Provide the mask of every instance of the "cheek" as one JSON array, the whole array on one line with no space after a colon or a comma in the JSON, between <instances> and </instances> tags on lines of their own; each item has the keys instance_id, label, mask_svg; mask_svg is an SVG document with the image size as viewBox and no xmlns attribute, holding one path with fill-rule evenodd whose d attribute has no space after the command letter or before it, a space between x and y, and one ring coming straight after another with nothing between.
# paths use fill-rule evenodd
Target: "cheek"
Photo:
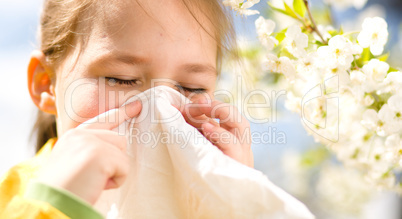
<instances>
[{"instance_id":1,"label":"cheek","mask_svg":"<svg viewBox=\"0 0 402 219\"><path fill-rule=\"evenodd\" d=\"M78 125L99 114L99 100L100 100L98 88L99 87L95 84L84 83L78 86L74 86L74 88L69 88L65 89L64 98L60 98L63 102L59 104L62 108L58 108L58 113L62 121L61 122L65 124L68 122L69 129Z\"/></svg>"},{"instance_id":2,"label":"cheek","mask_svg":"<svg viewBox=\"0 0 402 219\"><path fill-rule=\"evenodd\" d=\"M74 95L73 96L71 103L71 107L77 115L77 117L82 118L81 121L82 122L94 117L99 114L100 114L100 97L98 92L95 86L88 86L88 87L80 89L78 89L76 94Z\"/></svg>"},{"instance_id":3,"label":"cheek","mask_svg":"<svg viewBox=\"0 0 402 219\"><path fill-rule=\"evenodd\" d=\"M80 83L74 84L70 84L68 87L62 88L63 92L59 92L57 96L58 106L57 108L58 112L59 121L62 125L64 130L70 129L75 127L82 123L103 113L111 109L118 107L119 101L114 96L114 92L107 91L103 86L99 86L99 83L94 81L83 81Z\"/></svg>"},{"instance_id":4,"label":"cheek","mask_svg":"<svg viewBox=\"0 0 402 219\"><path fill-rule=\"evenodd\" d=\"M63 130L73 128L84 122L101 114L111 109L117 108L125 102L129 98L139 93L139 91L129 92L124 92L120 90L114 89L107 86L102 86L102 83L93 83L85 82L77 86L72 89L67 88L64 97L63 103L61 106L62 110L59 111L60 118L64 124Z\"/></svg>"}]
</instances>

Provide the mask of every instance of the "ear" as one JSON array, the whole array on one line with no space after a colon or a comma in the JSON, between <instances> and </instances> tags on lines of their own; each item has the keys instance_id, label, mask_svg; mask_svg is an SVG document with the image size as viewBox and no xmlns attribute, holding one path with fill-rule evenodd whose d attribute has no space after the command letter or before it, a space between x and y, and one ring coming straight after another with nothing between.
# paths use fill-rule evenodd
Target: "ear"
<instances>
[{"instance_id":1,"label":"ear","mask_svg":"<svg viewBox=\"0 0 402 219\"><path fill-rule=\"evenodd\" d=\"M31 55L30 63L28 67L28 88L31 98L36 106L42 111L55 115L57 111L56 112L54 85L51 76L53 75L52 71L47 62L46 57L43 52L39 51L34 51Z\"/></svg>"}]
</instances>

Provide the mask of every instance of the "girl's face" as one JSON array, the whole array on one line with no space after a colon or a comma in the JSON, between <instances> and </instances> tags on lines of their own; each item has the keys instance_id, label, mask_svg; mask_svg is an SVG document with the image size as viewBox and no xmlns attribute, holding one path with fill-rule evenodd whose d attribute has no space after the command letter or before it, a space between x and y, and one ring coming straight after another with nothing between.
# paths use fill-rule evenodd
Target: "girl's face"
<instances>
[{"instance_id":1,"label":"girl's face","mask_svg":"<svg viewBox=\"0 0 402 219\"><path fill-rule=\"evenodd\" d=\"M81 123L104 112L122 105L129 97L157 85L163 84L177 89L179 88L192 100L206 94L212 97L217 76L216 68L217 52L217 43L203 28L211 32L210 26L206 19L199 15L203 27L200 26L180 0L138 0L129 5L111 6L104 21L95 21L85 47L78 45L57 69L55 90L57 114L58 133L59 137L66 131L77 126Z\"/></svg>"}]
</instances>

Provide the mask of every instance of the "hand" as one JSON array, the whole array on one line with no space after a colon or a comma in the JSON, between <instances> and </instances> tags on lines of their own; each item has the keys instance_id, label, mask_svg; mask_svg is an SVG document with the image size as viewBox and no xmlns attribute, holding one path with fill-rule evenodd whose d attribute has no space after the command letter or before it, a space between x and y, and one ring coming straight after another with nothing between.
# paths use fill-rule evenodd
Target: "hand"
<instances>
[{"instance_id":1,"label":"hand","mask_svg":"<svg viewBox=\"0 0 402 219\"><path fill-rule=\"evenodd\" d=\"M241 163L251 167L255 166L254 165L253 155L251 149L251 140L250 127L249 123L234 106L215 100L213 101L202 98L181 108L177 107L187 122L188 123L199 130L207 139L221 150L225 154ZM219 123L212 118L220 119Z\"/></svg>"},{"instance_id":2,"label":"hand","mask_svg":"<svg viewBox=\"0 0 402 219\"><path fill-rule=\"evenodd\" d=\"M76 128L68 131L60 137L55 145L47 162L39 175L39 181L43 182L49 185L67 190L80 197L91 204L95 203L104 189L118 188L122 185L126 178L129 168L128 158L125 152L127 141L125 136L118 135L115 131L111 131L125 121L138 115L142 107L140 101L137 101L120 108L111 110L96 117L80 125Z\"/></svg>"}]
</instances>

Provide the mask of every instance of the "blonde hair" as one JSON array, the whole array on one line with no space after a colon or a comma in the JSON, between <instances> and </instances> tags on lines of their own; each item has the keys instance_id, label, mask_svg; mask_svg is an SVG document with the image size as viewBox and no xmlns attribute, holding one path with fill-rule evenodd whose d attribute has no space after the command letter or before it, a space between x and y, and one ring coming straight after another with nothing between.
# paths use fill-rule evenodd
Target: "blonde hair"
<instances>
[{"instance_id":1,"label":"blonde hair","mask_svg":"<svg viewBox=\"0 0 402 219\"><path fill-rule=\"evenodd\" d=\"M101 11L107 11L107 7L114 1L106 0L45 0L40 22L39 39L40 37L40 49L46 56L48 63L54 67L60 64L79 41L85 47L85 40L88 36L94 20L98 19ZM235 47L235 33L231 13L222 5L221 0L181 0L194 18L207 33L211 35L216 41L218 46L217 55L217 62L218 74L221 69L223 56L227 54L234 54L236 50ZM36 135L36 149L39 150L46 142L50 138L57 137L57 133L55 116L39 111L32 133ZM207 31L197 12L200 11L204 19L208 19L209 23L213 28L212 31ZM51 79L55 79L54 75L50 75Z\"/></svg>"}]
</instances>

